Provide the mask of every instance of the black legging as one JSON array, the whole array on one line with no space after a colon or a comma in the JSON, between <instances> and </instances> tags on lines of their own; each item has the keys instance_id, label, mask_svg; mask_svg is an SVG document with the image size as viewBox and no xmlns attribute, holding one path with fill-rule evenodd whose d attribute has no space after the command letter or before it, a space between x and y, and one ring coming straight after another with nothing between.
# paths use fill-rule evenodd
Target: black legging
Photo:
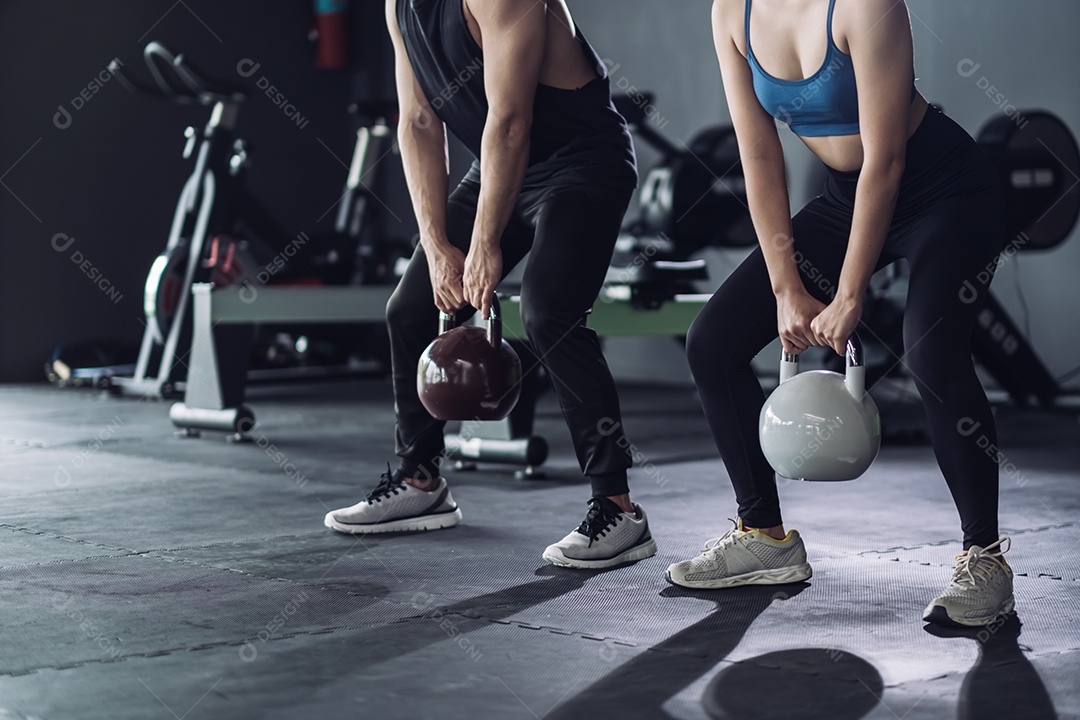
<instances>
[{"instance_id":1,"label":"black legging","mask_svg":"<svg viewBox=\"0 0 1080 720\"><path fill-rule=\"evenodd\" d=\"M595 333L584 322L600 291L632 191L595 186L567 185L524 189L500 243L505 275L532 250L522 281L521 316L531 348L549 372L583 472L591 480L593 495L613 496L627 492L627 469L631 463L622 429L616 388ZM416 387L417 363L424 349L437 334L438 312L434 304L426 255L419 245L387 306L397 424L396 447L405 476L426 477L437 474L442 448L444 423L433 419L420 402ZM449 242L467 253L477 210L479 184L462 182L449 197L446 223ZM522 357L526 372L532 363Z\"/></svg>"},{"instance_id":2,"label":"black legging","mask_svg":"<svg viewBox=\"0 0 1080 720\"><path fill-rule=\"evenodd\" d=\"M911 266L904 322L904 356L899 360L914 378L925 406L934 453L959 510L965 546L993 544L997 538L998 465L976 442L981 436L996 445L995 423L971 358L971 334L1003 240L1003 196L995 171L980 148L963 129L932 107L907 144L905 171L895 213L878 268L905 257ZM690 328L686 349L712 434L735 488L740 515L747 527L770 527L782 524L774 473L760 449L757 422L765 397L749 363L759 351L778 336L776 304L762 251L758 247L724 282ZM822 195L813 199L792 219L795 256L807 291L827 304L839 278L850 231L858 173L830 172Z\"/></svg>"}]
</instances>

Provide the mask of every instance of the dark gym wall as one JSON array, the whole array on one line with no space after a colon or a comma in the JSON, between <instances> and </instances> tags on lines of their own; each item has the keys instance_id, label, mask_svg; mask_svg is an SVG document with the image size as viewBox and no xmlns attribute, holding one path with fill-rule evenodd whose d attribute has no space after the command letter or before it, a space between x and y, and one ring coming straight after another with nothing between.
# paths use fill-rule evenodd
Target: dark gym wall
<instances>
[{"instance_id":1,"label":"dark gym wall","mask_svg":"<svg viewBox=\"0 0 1080 720\"><path fill-rule=\"evenodd\" d=\"M333 226L331 207L340 195L355 136L346 108L354 99L392 96L392 71L381 3L365 0L351 2L350 68L331 71L314 69L314 47L307 39L313 3L296 1L117 0L89 3L76 0L4 0L0 13L0 172L0 381L41 380L43 364L57 340L105 336L137 341L142 331L141 292L147 268L165 245L176 197L191 167L180 156L185 125L204 126L210 111L129 94L114 80L105 83L84 102L73 102L115 56L133 73L145 74L140 49L152 39L186 54L207 73L252 87L253 92L242 108L238 131L252 146L251 185L291 234ZM377 187L404 225L389 217L388 232L410 238L414 230L404 199L399 160L391 156L381 168L390 171ZM277 87L306 121L301 128L254 85L261 76ZM262 64L247 80L236 71L242 58ZM61 129L53 119L62 104L70 114L70 124ZM116 290L102 290L88 274L90 266Z\"/></svg>"},{"instance_id":2,"label":"dark gym wall","mask_svg":"<svg viewBox=\"0 0 1080 720\"><path fill-rule=\"evenodd\" d=\"M87 3L76 0L5 0L0 7L0 183L0 381L42 379L42 362L58 339L85 337L137 338L141 332L141 288L147 267L164 245L175 198L189 169L179 157L184 125L204 123L208 112L127 95L115 82L105 84L62 131L52 123L58 104L68 106L114 56L137 70L141 46L151 38L176 45L211 71L236 80L236 62L247 57L263 64L258 74L273 82L310 122L300 130L265 96L254 95L243 110L240 128L253 145L252 185L292 230L310 230L336 197L346 171L320 141L347 163L353 136L344 109L350 99L389 90L389 54L380 1L353 0L352 51L359 52L350 71L316 71L305 35L311 19L307 1L115 0ZM1080 65L1080 50L1072 38L1080 24L1080 4L1072 0L955 0L910 0L920 89L973 133L997 108L977 82L985 76L1017 106L1050 108L1080 133L1080 100L1071 71ZM609 60L616 89L654 89L664 134L686 141L699 127L729 119L711 46L708 0L569 0L573 13L601 55ZM1080 250L1075 237L1046 254L1026 254L999 270L994 290L1016 317L1022 316L1021 288L1029 309L1032 341L1055 375L1076 365L1080 331L1061 325L1057 308L1080 304L1080 287L1074 281ZM621 338L609 355L619 376L653 378L658 355L664 367L681 367L684 363L674 343ZM409 238L415 231L395 157L383 163L391 176L382 194L402 223L391 218L388 232ZM808 199L811 158L795 137L783 129L794 207ZM76 250L109 280L123 299L114 304L70 258ZM738 253L714 253L710 260L717 283L738 260ZM979 73L965 78L956 64L967 57L980 64ZM58 232L76 239L63 253L49 243ZM656 158L639 145L643 170Z\"/></svg>"}]
</instances>

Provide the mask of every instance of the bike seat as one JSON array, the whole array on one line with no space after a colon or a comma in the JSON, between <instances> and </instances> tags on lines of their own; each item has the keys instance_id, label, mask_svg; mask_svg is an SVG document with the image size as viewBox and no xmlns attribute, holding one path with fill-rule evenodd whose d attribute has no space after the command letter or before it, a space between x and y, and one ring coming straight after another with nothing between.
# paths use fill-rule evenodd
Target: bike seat
<instances>
[{"instance_id":1,"label":"bike seat","mask_svg":"<svg viewBox=\"0 0 1080 720\"><path fill-rule=\"evenodd\" d=\"M709 279L705 260L674 261L650 259L642 262L634 262L624 265L613 265L609 267L605 279L606 285L678 285L686 282Z\"/></svg>"},{"instance_id":2,"label":"bike seat","mask_svg":"<svg viewBox=\"0 0 1080 720\"><path fill-rule=\"evenodd\" d=\"M348 108L349 114L356 116L362 125L368 126L376 124L379 120L395 126L398 115L398 104L396 100L389 100L362 100L351 103Z\"/></svg>"},{"instance_id":3,"label":"bike seat","mask_svg":"<svg viewBox=\"0 0 1080 720\"><path fill-rule=\"evenodd\" d=\"M615 94L612 99L616 109L625 119L630 126L642 125L646 119L646 109L655 105L655 95L650 92L638 91L635 95L621 94Z\"/></svg>"}]
</instances>

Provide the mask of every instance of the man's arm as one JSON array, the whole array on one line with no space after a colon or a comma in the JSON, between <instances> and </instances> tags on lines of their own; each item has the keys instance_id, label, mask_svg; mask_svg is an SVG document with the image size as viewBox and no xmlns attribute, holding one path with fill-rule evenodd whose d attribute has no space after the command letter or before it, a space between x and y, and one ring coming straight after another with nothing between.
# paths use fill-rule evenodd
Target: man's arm
<instances>
[{"instance_id":1,"label":"man's arm","mask_svg":"<svg viewBox=\"0 0 1080 720\"><path fill-rule=\"evenodd\" d=\"M448 192L448 159L445 127L432 110L416 78L407 56L396 15L396 0L386 0L386 21L395 51L395 76L399 106L398 141L410 196L419 227L420 242L428 259L433 285L435 303L443 312L452 312L465 303L461 280L464 262L460 252L450 244L446 234L446 213Z\"/></svg>"},{"instance_id":2,"label":"man's arm","mask_svg":"<svg viewBox=\"0 0 1080 720\"><path fill-rule=\"evenodd\" d=\"M487 317L492 294L501 278L502 265L499 244L520 193L529 157L534 100L544 52L546 36L546 3L533 0L468 0L467 9L479 26L484 56L484 82L489 108L481 143L481 188L476 219L465 274L465 299Z\"/></svg>"}]
</instances>

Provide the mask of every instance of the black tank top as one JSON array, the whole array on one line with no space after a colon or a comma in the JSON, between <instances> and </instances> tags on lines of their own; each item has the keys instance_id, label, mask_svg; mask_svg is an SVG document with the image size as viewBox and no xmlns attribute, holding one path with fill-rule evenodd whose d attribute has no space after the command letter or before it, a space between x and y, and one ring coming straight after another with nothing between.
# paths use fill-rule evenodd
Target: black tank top
<instances>
[{"instance_id":1,"label":"black tank top","mask_svg":"<svg viewBox=\"0 0 1080 720\"><path fill-rule=\"evenodd\" d=\"M625 121L612 104L607 68L579 31L578 36L587 61L595 68L598 77L577 90L566 90L538 84L535 97L529 160L523 187L559 184L596 184L629 189L637 185L637 170L632 142ZM488 110L483 75L483 56L466 23L462 0L397 0L397 18L409 60L420 86L435 113L477 159ZM479 161L475 161L465 179L480 182Z\"/></svg>"}]
</instances>

